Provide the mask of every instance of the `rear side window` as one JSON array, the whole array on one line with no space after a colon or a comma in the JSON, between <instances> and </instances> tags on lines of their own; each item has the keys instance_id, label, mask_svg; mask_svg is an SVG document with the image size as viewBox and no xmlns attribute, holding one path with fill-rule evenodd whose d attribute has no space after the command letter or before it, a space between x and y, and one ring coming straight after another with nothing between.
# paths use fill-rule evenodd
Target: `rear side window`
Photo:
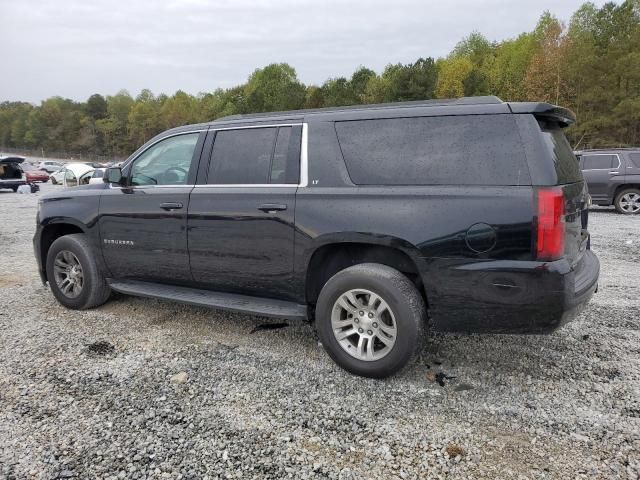
<instances>
[{"instance_id":1,"label":"rear side window","mask_svg":"<svg viewBox=\"0 0 640 480\"><path fill-rule=\"evenodd\" d=\"M540 122L541 129L544 142L553 160L558 184L567 184L582 181L583 178L579 163L562 129L552 122Z\"/></svg>"},{"instance_id":2,"label":"rear side window","mask_svg":"<svg viewBox=\"0 0 640 480\"><path fill-rule=\"evenodd\" d=\"M631 153L630 152L629 157L635 167L640 168L640 153Z\"/></svg>"},{"instance_id":3,"label":"rear side window","mask_svg":"<svg viewBox=\"0 0 640 480\"><path fill-rule=\"evenodd\" d=\"M300 150L300 128L285 126L281 127L251 128L232 130L221 130L216 133L209 170L208 179L208 184L241 184L245 185L280 184L293 184L298 183L299 160Z\"/></svg>"},{"instance_id":4,"label":"rear side window","mask_svg":"<svg viewBox=\"0 0 640 480\"><path fill-rule=\"evenodd\" d=\"M614 168L618 166L618 160L616 155L602 154L593 155L583 154L581 158L582 160L582 170L607 169Z\"/></svg>"},{"instance_id":5,"label":"rear side window","mask_svg":"<svg viewBox=\"0 0 640 480\"><path fill-rule=\"evenodd\" d=\"M355 184L368 185L428 185L432 184L471 185L530 185L530 177L523 148L513 118L509 115L422 117L336 122L337 134L350 177Z\"/></svg>"}]
</instances>

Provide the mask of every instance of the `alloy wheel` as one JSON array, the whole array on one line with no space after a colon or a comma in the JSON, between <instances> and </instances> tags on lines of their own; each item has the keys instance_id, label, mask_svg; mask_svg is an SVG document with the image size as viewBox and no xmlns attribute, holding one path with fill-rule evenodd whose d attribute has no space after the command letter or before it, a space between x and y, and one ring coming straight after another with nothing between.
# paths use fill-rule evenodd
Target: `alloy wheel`
<instances>
[{"instance_id":1,"label":"alloy wheel","mask_svg":"<svg viewBox=\"0 0 640 480\"><path fill-rule=\"evenodd\" d=\"M627 213L638 213L640 210L640 194L634 192L630 192L623 195L620 200L619 205L622 210Z\"/></svg>"},{"instance_id":2,"label":"alloy wheel","mask_svg":"<svg viewBox=\"0 0 640 480\"><path fill-rule=\"evenodd\" d=\"M364 361L373 361L381 359L391 352L396 341L397 335L397 325L394 314L386 301L379 295L371 291L363 289L352 289L340 295L333 305L331 317L331 326L335 338L345 352L357 359Z\"/></svg>"},{"instance_id":3,"label":"alloy wheel","mask_svg":"<svg viewBox=\"0 0 640 480\"><path fill-rule=\"evenodd\" d=\"M57 286L64 295L69 298L75 298L79 296L82 291L84 281L84 277L82 267L77 257L71 252L67 250L62 250L56 254L54 262L54 278Z\"/></svg>"}]
</instances>

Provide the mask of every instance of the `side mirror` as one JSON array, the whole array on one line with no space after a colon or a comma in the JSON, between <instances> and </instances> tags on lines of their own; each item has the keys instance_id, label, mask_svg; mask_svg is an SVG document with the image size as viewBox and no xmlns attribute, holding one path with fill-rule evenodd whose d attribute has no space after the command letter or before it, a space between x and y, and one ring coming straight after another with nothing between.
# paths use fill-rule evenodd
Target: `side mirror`
<instances>
[{"instance_id":1,"label":"side mirror","mask_svg":"<svg viewBox=\"0 0 640 480\"><path fill-rule=\"evenodd\" d=\"M111 167L107 168L103 177L103 181L106 183L111 183L120 184L123 178L121 169L118 167Z\"/></svg>"}]
</instances>

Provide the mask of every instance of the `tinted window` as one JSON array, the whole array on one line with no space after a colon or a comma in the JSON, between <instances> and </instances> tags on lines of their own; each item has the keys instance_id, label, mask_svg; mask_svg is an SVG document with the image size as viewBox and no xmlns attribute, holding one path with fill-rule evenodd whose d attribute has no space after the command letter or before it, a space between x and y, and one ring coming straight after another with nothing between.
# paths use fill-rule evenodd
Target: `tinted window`
<instances>
[{"instance_id":1,"label":"tinted window","mask_svg":"<svg viewBox=\"0 0 640 480\"><path fill-rule=\"evenodd\" d=\"M294 136L292 127L268 127L218 131L215 138L208 178L208 184L276 184L297 183L299 159L299 136Z\"/></svg>"},{"instance_id":2,"label":"tinted window","mask_svg":"<svg viewBox=\"0 0 640 480\"><path fill-rule=\"evenodd\" d=\"M167 138L155 144L145 151L134 161L131 173L131 185L180 185L186 183L199 133L192 133Z\"/></svg>"},{"instance_id":3,"label":"tinted window","mask_svg":"<svg viewBox=\"0 0 640 480\"><path fill-rule=\"evenodd\" d=\"M614 155L592 155L582 154L582 170L601 169L609 169L613 167L617 167L618 163L617 157Z\"/></svg>"},{"instance_id":4,"label":"tinted window","mask_svg":"<svg viewBox=\"0 0 640 480\"><path fill-rule=\"evenodd\" d=\"M291 137L291 127L281 127L279 129L271 167L271 183L280 184L286 183L286 172L289 148Z\"/></svg>"},{"instance_id":5,"label":"tinted window","mask_svg":"<svg viewBox=\"0 0 640 480\"><path fill-rule=\"evenodd\" d=\"M93 178L103 178L104 174L104 171L99 169L97 170L95 170L93 174Z\"/></svg>"},{"instance_id":6,"label":"tinted window","mask_svg":"<svg viewBox=\"0 0 640 480\"><path fill-rule=\"evenodd\" d=\"M630 160L631 160L635 167L640 168L640 153L630 153L629 156Z\"/></svg>"},{"instance_id":7,"label":"tinted window","mask_svg":"<svg viewBox=\"0 0 640 480\"><path fill-rule=\"evenodd\" d=\"M553 159L558 184L564 184L577 182L583 179L579 163L562 129L556 126L552 122L547 124L541 124L542 135L546 146Z\"/></svg>"},{"instance_id":8,"label":"tinted window","mask_svg":"<svg viewBox=\"0 0 640 480\"><path fill-rule=\"evenodd\" d=\"M461 184L476 185L516 185L531 184L525 157L514 120L510 115L484 115L475 116L424 117L336 122L336 129L349 174L354 184L387 185Z\"/></svg>"}]
</instances>

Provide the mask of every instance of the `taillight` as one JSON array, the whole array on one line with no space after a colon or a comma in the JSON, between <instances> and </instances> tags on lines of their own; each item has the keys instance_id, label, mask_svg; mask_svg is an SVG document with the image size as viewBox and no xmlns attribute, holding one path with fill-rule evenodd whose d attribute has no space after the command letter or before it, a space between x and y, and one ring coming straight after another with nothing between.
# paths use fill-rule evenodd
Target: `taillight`
<instances>
[{"instance_id":1,"label":"taillight","mask_svg":"<svg viewBox=\"0 0 640 480\"><path fill-rule=\"evenodd\" d=\"M564 217L565 211L563 190L559 188L537 189L537 259L545 261L555 260L561 257L564 253L565 231L565 222Z\"/></svg>"}]
</instances>

